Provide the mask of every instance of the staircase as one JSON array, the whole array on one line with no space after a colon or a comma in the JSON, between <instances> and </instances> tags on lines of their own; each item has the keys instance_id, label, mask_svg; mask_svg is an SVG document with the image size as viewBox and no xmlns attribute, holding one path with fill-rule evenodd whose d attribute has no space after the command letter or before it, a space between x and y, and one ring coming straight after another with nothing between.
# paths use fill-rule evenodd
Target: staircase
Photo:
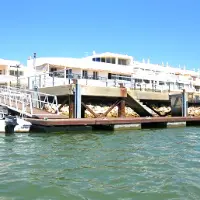
<instances>
[{"instance_id":1,"label":"staircase","mask_svg":"<svg viewBox=\"0 0 200 200\"><path fill-rule=\"evenodd\" d=\"M142 117L150 116L153 117L157 117L160 116L151 109L147 106L145 105L140 101L131 95L132 94L127 93L127 96L126 101L127 105L131 108Z\"/></svg>"},{"instance_id":2,"label":"staircase","mask_svg":"<svg viewBox=\"0 0 200 200\"><path fill-rule=\"evenodd\" d=\"M40 116L46 116L51 115L53 114L48 112L44 109L48 104L48 107L53 107L56 112L54 114L59 114L58 109L58 107L57 96L39 92L37 91L22 89L14 88L16 87L1 86L0 89L0 105L6 107L11 110L15 111L21 114L29 117Z\"/></svg>"}]
</instances>

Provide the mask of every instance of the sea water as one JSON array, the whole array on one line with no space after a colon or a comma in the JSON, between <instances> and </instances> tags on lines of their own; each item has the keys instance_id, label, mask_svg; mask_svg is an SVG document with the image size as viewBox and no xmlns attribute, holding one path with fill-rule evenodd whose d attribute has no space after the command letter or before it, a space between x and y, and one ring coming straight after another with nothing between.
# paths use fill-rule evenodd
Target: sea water
<instances>
[{"instance_id":1,"label":"sea water","mask_svg":"<svg viewBox=\"0 0 200 200\"><path fill-rule=\"evenodd\" d=\"M160 129L139 130L137 131L97 132L74 132L63 134L18 134L11 136L0 135L0 200L29 200L33 199L50 200L60 200L64 199L75 200L92 200L101 199L105 200L109 199L130 200L134 199L141 200L183 199L185 200L200 199L200 128L192 127L188 128Z\"/></svg>"}]
</instances>

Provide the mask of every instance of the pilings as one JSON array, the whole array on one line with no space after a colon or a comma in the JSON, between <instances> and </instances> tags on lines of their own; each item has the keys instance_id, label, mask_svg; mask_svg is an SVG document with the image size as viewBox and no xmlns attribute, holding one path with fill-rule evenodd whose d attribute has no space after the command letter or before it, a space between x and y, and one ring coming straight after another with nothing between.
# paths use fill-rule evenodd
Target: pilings
<instances>
[{"instance_id":1,"label":"pilings","mask_svg":"<svg viewBox=\"0 0 200 200\"><path fill-rule=\"evenodd\" d=\"M81 89L80 85L76 82L74 92L74 117L77 118L81 118L81 106L82 108L81 103Z\"/></svg>"},{"instance_id":2,"label":"pilings","mask_svg":"<svg viewBox=\"0 0 200 200\"><path fill-rule=\"evenodd\" d=\"M118 105L118 117L125 117L125 101L123 98Z\"/></svg>"},{"instance_id":3,"label":"pilings","mask_svg":"<svg viewBox=\"0 0 200 200\"><path fill-rule=\"evenodd\" d=\"M184 89L182 93L172 94L170 94L171 108L172 117L173 116L178 116L187 117L188 115L188 95L185 91Z\"/></svg>"}]
</instances>

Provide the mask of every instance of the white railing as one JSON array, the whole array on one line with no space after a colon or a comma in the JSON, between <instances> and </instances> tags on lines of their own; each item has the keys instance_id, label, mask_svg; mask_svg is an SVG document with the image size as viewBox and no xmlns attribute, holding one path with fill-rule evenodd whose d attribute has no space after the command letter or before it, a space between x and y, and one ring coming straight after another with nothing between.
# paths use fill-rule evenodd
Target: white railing
<instances>
[{"instance_id":1,"label":"white railing","mask_svg":"<svg viewBox=\"0 0 200 200\"><path fill-rule=\"evenodd\" d=\"M38 110L44 110L47 108L52 108L53 112L59 114L57 96L39 92L31 90L23 89L19 89L14 87L2 86L0 88L0 105L5 106L24 115L30 116L37 115L48 115L53 113L47 112L38 112Z\"/></svg>"},{"instance_id":2,"label":"white railing","mask_svg":"<svg viewBox=\"0 0 200 200\"><path fill-rule=\"evenodd\" d=\"M79 84L107 87L118 87L119 83L123 83L124 87L137 89L144 90L162 91L168 90L175 91L182 91L183 87L179 85L183 83L186 90L195 91L193 87L187 89L188 85L194 84L192 83L194 82L184 77L175 75L167 74L164 77L164 74L156 75L149 72L144 72L132 74L132 77L115 75L111 77L111 79L99 76L94 78L93 76L89 75L85 77L80 74L73 74L67 75L65 70L62 70L53 72L37 74L35 78L35 76L26 77L26 78L22 77L20 78L21 82L24 82L27 88L33 88L35 84L40 88L57 86L66 85L73 83L73 79L78 79ZM144 80L156 81L158 83L144 83ZM165 82L164 86L159 84L159 82ZM136 80L140 80L142 82L137 82ZM169 88L169 84L171 85ZM36 84L35 82L36 79Z\"/></svg>"},{"instance_id":3,"label":"white railing","mask_svg":"<svg viewBox=\"0 0 200 200\"><path fill-rule=\"evenodd\" d=\"M31 96L28 94L15 91L13 91L5 87L1 87L0 90L0 105L8 107L8 108L18 112L21 114L29 116L32 116L33 113L32 104Z\"/></svg>"}]
</instances>

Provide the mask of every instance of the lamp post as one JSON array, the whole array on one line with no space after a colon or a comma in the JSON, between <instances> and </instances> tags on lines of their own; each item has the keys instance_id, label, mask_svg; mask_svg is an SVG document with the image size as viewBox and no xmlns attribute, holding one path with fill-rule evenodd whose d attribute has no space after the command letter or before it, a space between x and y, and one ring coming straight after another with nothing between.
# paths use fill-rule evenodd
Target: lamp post
<instances>
[{"instance_id":1,"label":"lamp post","mask_svg":"<svg viewBox=\"0 0 200 200\"><path fill-rule=\"evenodd\" d=\"M39 107L38 100L38 87L36 81L36 63L35 65L36 59L36 54L35 52L33 58L33 62L34 76L34 86L33 87L34 91L32 99L33 97L33 107L39 108L37 107Z\"/></svg>"},{"instance_id":2,"label":"lamp post","mask_svg":"<svg viewBox=\"0 0 200 200\"><path fill-rule=\"evenodd\" d=\"M33 62L34 76L34 89L37 90L36 77L36 68L35 64L36 60L36 53L34 53L33 58Z\"/></svg>"},{"instance_id":3,"label":"lamp post","mask_svg":"<svg viewBox=\"0 0 200 200\"><path fill-rule=\"evenodd\" d=\"M16 85L17 88L20 88L20 84L19 75L19 71L20 65L18 64L15 65L17 66L10 66L17 69L17 71L15 72L17 72L16 76L17 80Z\"/></svg>"}]
</instances>

